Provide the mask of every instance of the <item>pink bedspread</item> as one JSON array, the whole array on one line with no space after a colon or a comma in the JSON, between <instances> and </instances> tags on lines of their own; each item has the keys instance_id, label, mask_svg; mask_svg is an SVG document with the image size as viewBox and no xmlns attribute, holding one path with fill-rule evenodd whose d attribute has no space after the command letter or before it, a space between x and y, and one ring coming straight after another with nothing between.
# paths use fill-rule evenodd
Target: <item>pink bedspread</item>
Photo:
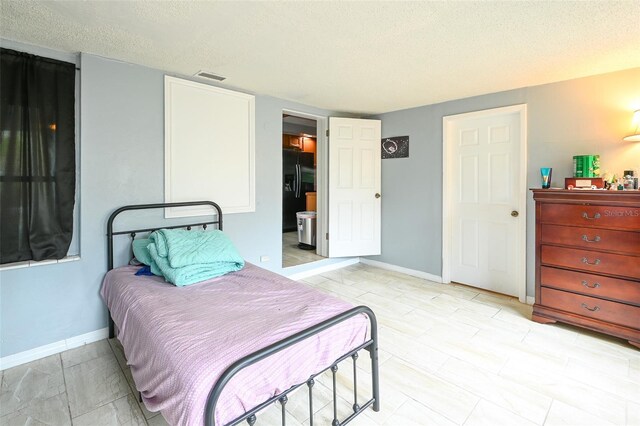
<instances>
[{"instance_id":1,"label":"pink bedspread","mask_svg":"<svg viewBox=\"0 0 640 426\"><path fill-rule=\"evenodd\" d=\"M141 393L146 406L153 411L160 411L171 425L202 425L204 410L209 392L227 367L242 357L351 308L351 304L322 293L305 285L247 263L243 270L197 284L181 288L165 283L161 277L135 276L136 267L126 266L109 271L104 280L101 294L119 331L118 337L122 343L137 388ZM225 388L216 408L216 425L226 424L249 409L296 384L306 381L311 375L331 365L337 358L365 341L368 323L365 315L359 315L289 348L238 373Z\"/></svg>"}]
</instances>

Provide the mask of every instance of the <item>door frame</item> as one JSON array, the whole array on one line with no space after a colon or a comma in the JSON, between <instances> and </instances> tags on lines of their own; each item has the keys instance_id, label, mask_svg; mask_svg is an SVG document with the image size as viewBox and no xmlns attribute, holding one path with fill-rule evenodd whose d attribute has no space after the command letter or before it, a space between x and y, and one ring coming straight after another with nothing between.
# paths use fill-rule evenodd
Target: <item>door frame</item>
<instances>
[{"instance_id":1,"label":"door frame","mask_svg":"<svg viewBox=\"0 0 640 426\"><path fill-rule=\"evenodd\" d=\"M442 192L443 196L442 225L442 283L451 283L451 247L452 227L449 215L452 210L453 189L451 185L452 163L452 145L455 141L455 136L451 128L454 122L467 119L488 117L497 115L518 113L520 120L520 148L518 181L517 186L519 188L517 204L520 219L520 223L517 227L518 251L516 258L516 275L519 281L518 286L519 302L526 303L526 232L527 216L526 212L527 186L527 103L446 116L443 117L443 177Z\"/></svg>"},{"instance_id":2,"label":"door frame","mask_svg":"<svg viewBox=\"0 0 640 426\"><path fill-rule=\"evenodd\" d=\"M328 229L328 144L327 139L328 121L328 117L290 109L283 109L281 115L286 114L298 117L311 119L316 121L317 125L316 130L316 152L317 158L316 171L317 185L316 183L317 201L317 212L318 216L316 242L316 254L324 257L328 257L328 243L326 236ZM283 131L281 119L281 129L280 133L282 138ZM282 208L282 198L280 202Z\"/></svg>"}]
</instances>

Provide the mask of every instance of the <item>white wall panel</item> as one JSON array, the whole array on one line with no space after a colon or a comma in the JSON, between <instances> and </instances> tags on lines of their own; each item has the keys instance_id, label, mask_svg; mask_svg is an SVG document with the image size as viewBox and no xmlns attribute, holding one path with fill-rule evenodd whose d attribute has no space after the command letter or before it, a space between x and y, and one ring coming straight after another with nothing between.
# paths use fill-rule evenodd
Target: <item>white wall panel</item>
<instances>
[{"instance_id":1,"label":"white wall panel","mask_svg":"<svg viewBox=\"0 0 640 426\"><path fill-rule=\"evenodd\" d=\"M255 212L254 96L186 80L165 76L165 202L200 200L211 200L217 202L225 213ZM199 207L185 209L167 209L166 217L194 216L208 214L210 210Z\"/></svg>"}]
</instances>

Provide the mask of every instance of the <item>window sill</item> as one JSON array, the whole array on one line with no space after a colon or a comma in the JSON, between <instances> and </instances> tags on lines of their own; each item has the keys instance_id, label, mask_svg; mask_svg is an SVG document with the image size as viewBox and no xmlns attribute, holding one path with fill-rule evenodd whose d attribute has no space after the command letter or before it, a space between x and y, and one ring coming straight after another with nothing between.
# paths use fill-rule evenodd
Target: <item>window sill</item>
<instances>
[{"instance_id":1,"label":"window sill","mask_svg":"<svg viewBox=\"0 0 640 426\"><path fill-rule=\"evenodd\" d=\"M0 271L40 266L50 265L59 263L63 263L75 261L79 261L81 259L80 255L71 255L59 260L30 261L28 261L9 263L4 265L0 265Z\"/></svg>"}]
</instances>

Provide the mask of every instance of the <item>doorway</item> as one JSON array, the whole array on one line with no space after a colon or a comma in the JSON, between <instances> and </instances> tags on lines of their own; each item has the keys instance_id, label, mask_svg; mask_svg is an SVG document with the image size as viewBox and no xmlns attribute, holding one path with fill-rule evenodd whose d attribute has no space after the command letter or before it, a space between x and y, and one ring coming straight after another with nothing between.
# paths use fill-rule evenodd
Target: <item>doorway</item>
<instances>
[{"instance_id":1,"label":"doorway","mask_svg":"<svg viewBox=\"0 0 640 426\"><path fill-rule=\"evenodd\" d=\"M282 267L286 268L325 259L321 254L321 242L319 238L321 226L322 216L318 198L320 182L319 166L321 154L318 135L321 124L318 117L285 111L282 116Z\"/></svg>"},{"instance_id":2,"label":"doorway","mask_svg":"<svg viewBox=\"0 0 640 426\"><path fill-rule=\"evenodd\" d=\"M457 282L517 297L523 303L526 299L525 261L526 257L526 104L443 117L443 257L442 274L443 282Z\"/></svg>"}]
</instances>

